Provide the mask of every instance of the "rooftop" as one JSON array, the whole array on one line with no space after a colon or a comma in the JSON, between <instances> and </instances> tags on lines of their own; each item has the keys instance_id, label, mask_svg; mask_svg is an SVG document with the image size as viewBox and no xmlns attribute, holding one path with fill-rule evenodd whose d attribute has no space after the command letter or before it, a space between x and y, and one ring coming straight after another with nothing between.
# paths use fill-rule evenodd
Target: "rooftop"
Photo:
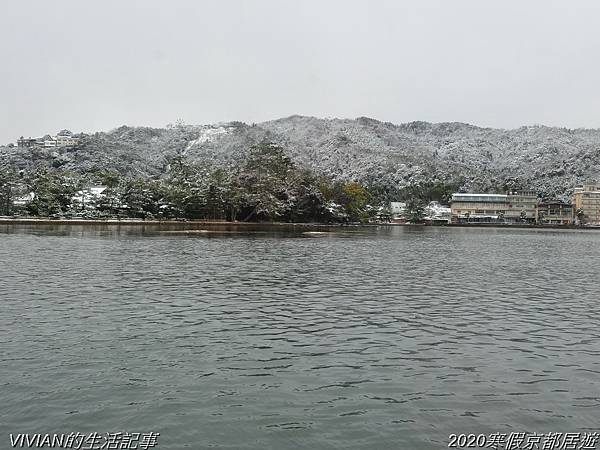
<instances>
[{"instance_id":1,"label":"rooftop","mask_svg":"<svg viewBox=\"0 0 600 450\"><path fill-rule=\"evenodd\" d=\"M454 202L458 201L463 202L507 202L508 196L503 194L478 194L460 193L456 193L452 195L452 201Z\"/></svg>"}]
</instances>

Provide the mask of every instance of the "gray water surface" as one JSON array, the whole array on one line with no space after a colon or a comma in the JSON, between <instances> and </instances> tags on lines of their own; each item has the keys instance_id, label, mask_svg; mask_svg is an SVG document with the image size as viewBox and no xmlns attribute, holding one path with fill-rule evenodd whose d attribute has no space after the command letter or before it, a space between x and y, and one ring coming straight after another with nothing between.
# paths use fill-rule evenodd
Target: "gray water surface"
<instances>
[{"instance_id":1,"label":"gray water surface","mask_svg":"<svg viewBox=\"0 0 600 450\"><path fill-rule=\"evenodd\" d=\"M449 433L600 431L600 232L389 227L318 234L286 233L170 234L74 227L3 227L0 236L0 448L9 448L8 433L160 432L159 449L446 449Z\"/></svg>"}]
</instances>

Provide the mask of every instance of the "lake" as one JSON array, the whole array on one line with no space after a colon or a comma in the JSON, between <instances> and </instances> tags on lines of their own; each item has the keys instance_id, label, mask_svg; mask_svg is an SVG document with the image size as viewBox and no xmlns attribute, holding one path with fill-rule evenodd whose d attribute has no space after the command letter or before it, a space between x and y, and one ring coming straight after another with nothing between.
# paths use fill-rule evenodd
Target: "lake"
<instances>
[{"instance_id":1,"label":"lake","mask_svg":"<svg viewBox=\"0 0 600 450\"><path fill-rule=\"evenodd\" d=\"M156 227L0 225L0 448L10 448L9 433L160 432L158 449L447 449L450 433L539 432L600 432L600 232L589 231L414 227L323 228L321 233L306 233L307 229L235 228L194 232Z\"/></svg>"}]
</instances>

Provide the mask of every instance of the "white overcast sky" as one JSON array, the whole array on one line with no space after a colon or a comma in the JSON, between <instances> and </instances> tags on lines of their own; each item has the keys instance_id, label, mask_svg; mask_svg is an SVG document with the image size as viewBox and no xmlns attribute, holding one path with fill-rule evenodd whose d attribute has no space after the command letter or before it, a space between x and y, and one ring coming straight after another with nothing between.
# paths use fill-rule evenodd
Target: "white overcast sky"
<instances>
[{"instance_id":1,"label":"white overcast sky","mask_svg":"<svg viewBox=\"0 0 600 450\"><path fill-rule=\"evenodd\" d=\"M509 128L533 124L600 128L600 1L594 0L360 0L212 0L96 0L17 0L4 2L0 8L0 143L14 141L19 135L34 136L67 128L73 131L107 130L124 124L162 126L180 119L196 124L235 120L252 123L296 114L350 118L365 116L397 123L419 120L467 122L482 126Z\"/></svg>"}]
</instances>

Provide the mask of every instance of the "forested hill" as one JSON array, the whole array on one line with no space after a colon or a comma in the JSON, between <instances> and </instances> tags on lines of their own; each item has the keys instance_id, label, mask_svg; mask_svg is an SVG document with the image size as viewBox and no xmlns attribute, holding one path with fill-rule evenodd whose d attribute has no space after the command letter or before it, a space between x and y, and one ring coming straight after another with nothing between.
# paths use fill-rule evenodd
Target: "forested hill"
<instances>
[{"instance_id":1,"label":"forested hill","mask_svg":"<svg viewBox=\"0 0 600 450\"><path fill-rule=\"evenodd\" d=\"M440 123L414 122L398 125L362 117L355 119L322 119L300 116L291 117L250 125L238 122L204 126L177 125L164 128L130 127L124 126L110 131L81 136L80 145L70 149L26 149L14 147L0 147L1 164L29 171L45 166L88 173L105 169L115 169L125 175L144 176L159 176L165 173L174 157L182 154L191 162L226 168L243 159L252 145L266 141L280 144L296 164L334 179L359 181L375 191L395 191L405 186L440 181L470 191L498 191L507 189L530 188L546 195L568 195L577 183L600 178L600 129L571 129L540 126L532 126L509 130L478 127L462 123Z\"/></svg>"}]
</instances>

